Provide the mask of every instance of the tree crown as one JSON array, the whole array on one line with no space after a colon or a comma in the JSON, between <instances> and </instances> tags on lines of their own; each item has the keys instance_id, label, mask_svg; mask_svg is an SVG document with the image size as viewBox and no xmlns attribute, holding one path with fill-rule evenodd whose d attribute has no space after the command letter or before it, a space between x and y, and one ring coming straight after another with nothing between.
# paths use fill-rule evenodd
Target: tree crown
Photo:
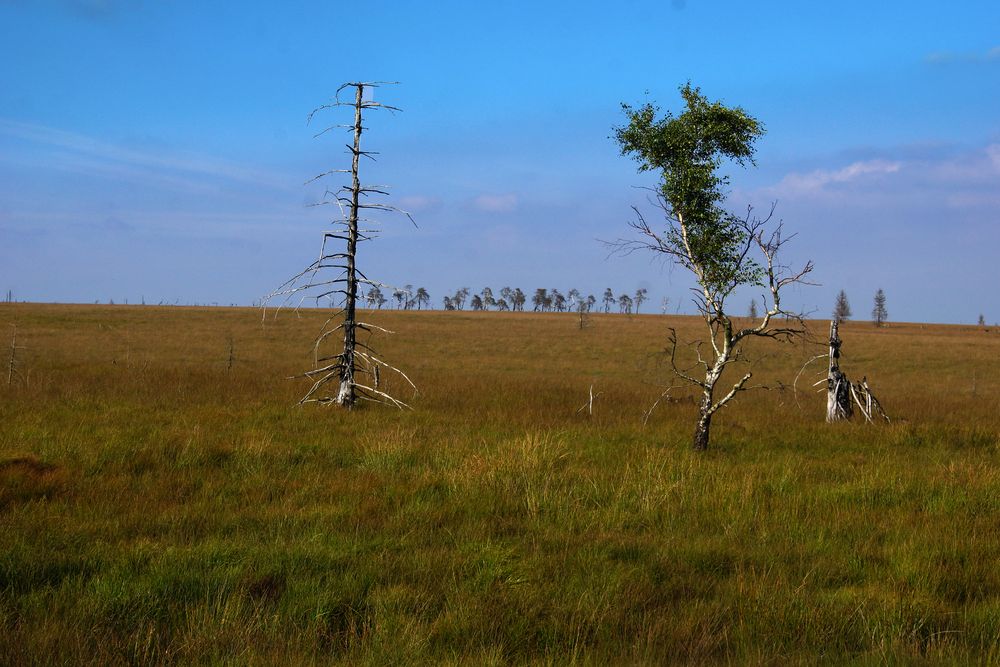
<instances>
[{"instance_id":1,"label":"tree crown","mask_svg":"<svg viewBox=\"0 0 1000 667\"><path fill-rule=\"evenodd\" d=\"M689 82L679 89L687 107L678 117L669 112L657 120L658 108L648 103L638 108L621 105L629 123L614 130L622 155L631 156L639 163L639 171L658 171L662 174L659 192L670 215L679 222L679 227L671 227L663 240L678 260L698 275L700 280L716 290L726 291L737 284L758 283L761 277L760 265L746 259L743 248L747 239L736 218L721 207L729 177L719 172L726 159L743 166L754 164L755 140L764 134L763 124L739 107L728 108L720 102L711 102Z\"/></svg>"}]
</instances>

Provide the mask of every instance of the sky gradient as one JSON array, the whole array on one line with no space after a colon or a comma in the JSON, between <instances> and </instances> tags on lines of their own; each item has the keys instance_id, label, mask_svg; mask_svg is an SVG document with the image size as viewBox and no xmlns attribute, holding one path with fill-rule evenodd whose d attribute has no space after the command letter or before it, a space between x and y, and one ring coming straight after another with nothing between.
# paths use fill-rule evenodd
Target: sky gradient
<instances>
[{"instance_id":1,"label":"sky gradient","mask_svg":"<svg viewBox=\"0 0 1000 667\"><path fill-rule=\"evenodd\" d=\"M197 3L114 0L0 0L0 286L23 300L253 304L315 258L331 211L306 205L322 196L322 187L302 185L317 172L349 166L342 135L316 138L305 117L347 80L395 80L401 85L378 90L378 98L405 111L369 118L365 146L382 154L364 173L365 181L391 184L394 201L413 213L418 229L403 218L385 217L383 237L360 249L359 264L382 282L427 287L435 304L459 287L577 288L586 293L650 291L649 311L668 296L671 311L691 312L688 277L651 256L610 257L601 241L625 236L633 203L648 209L642 189L656 181L620 155L609 136L622 119L619 103L653 101L665 109L679 110L678 86L691 79L708 97L744 107L766 125L754 169L731 171L731 207L775 210L795 237L786 259L795 265L813 259L818 286L795 290L789 303L825 318L840 288L847 291L856 319L868 319L875 289L884 288L891 321L1000 322L1000 293L995 289L1000 229L1000 5L994 2L779 3L711 2L526 3L408 2ZM348 114L330 113L317 122L348 122ZM733 302L742 311L754 294L742 291Z\"/></svg>"}]
</instances>

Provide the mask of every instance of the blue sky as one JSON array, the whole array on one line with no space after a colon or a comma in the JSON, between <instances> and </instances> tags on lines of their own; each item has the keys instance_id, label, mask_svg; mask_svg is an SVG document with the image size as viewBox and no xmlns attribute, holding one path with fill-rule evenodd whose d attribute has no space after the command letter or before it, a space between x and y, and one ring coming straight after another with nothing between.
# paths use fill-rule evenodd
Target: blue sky
<instances>
[{"instance_id":1,"label":"blue sky","mask_svg":"<svg viewBox=\"0 0 1000 667\"><path fill-rule=\"evenodd\" d=\"M767 208L773 200L788 230L799 233L786 258L794 264L812 258L820 286L795 291L790 302L824 317L839 289L846 289L857 317L867 317L875 289L884 288L891 320L953 322L1000 321L1000 293L995 289L1000 229L1000 12L998 3L864 2L813 3L683 1L596 3L339 2L223 3L109 0L0 0L0 264L0 290L28 300L253 303L314 258L329 211L305 206L323 192L302 182L319 171L348 165L341 136L314 138L305 116L346 80L397 80L402 84L378 91L379 99L404 108L401 114L371 118L367 146L382 153L365 174L372 182L392 184L394 200L411 210L420 228L386 217L382 239L362 247L360 264L386 283L425 286L435 299L460 287L578 288L586 292L650 290L652 310L667 296L673 311L690 312L687 276L649 256L612 257L598 241L626 235L631 204L643 205L650 174L639 175L608 137L621 119L621 101L678 109L677 86L690 79L710 97L745 108L766 123L756 169L732 172L731 206ZM749 305L750 291L735 298Z\"/></svg>"}]
</instances>

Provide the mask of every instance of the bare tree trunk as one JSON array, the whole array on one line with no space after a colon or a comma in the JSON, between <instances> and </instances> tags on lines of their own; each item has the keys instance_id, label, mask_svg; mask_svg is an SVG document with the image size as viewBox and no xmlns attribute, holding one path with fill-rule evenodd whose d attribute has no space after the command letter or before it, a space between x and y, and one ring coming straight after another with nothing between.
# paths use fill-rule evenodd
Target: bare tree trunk
<instances>
[{"instance_id":1,"label":"bare tree trunk","mask_svg":"<svg viewBox=\"0 0 1000 667\"><path fill-rule=\"evenodd\" d=\"M344 344L340 380L340 386L336 401L339 405L349 408L353 407L356 401L354 373L355 369L357 280L355 259L358 237L358 215L361 186L359 176L360 142L363 129L362 118L363 86L359 85L356 89L354 135L352 166L351 207L348 220L348 233L346 259L346 294L344 310Z\"/></svg>"},{"instance_id":2,"label":"bare tree trunk","mask_svg":"<svg viewBox=\"0 0 1000 667\"><path fill-rule=\"evenodd\" d=\"M851 391L851 383L845 374L839 369L840 348L842 344L838 331L839 325L838 320L833 320L831 324L829 346L829 359L827 409L826 422L833 422L848 420L852 417L853 413Z\"/></svg>"},{"instance_id":3,"label":"bare tree trunk","mask_svg":"<svg viewBox=\"0 0 1000 667\"><path fill-rule=\"evenodd\" d=\"M699 408L699 417L694 435L693 444L693 448L697 451L705 451L709 448L713 401L711 391L706 391L703 395Z\"/></svg>"}]
</instances>

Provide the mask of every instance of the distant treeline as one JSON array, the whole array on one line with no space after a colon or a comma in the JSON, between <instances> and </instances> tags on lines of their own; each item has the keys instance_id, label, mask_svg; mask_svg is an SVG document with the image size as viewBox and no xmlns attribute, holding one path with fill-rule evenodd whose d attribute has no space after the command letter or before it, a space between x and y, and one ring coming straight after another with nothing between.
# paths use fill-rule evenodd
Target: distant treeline
<instances>
[{"instance_id":1,"label":"distant treeline","mask_svg":"<svg viewBox=\"0 0 1000 667\"><path fill-rule=\"evenodd\" d=\"M465 310L468 305L469 310L524 311L528 299L526 293L519 288L503 287L496 293L489 287L483 288L481 292L474 293L467 287L462 287L453 294L442 297L442 309L447 310ZM599 300L592 294L584 296L577 288L570 289L564 294L558 289L537 288L531 298L532 312L590 312L596 308ZM412 285L391 289L391 301L378 286L372 286L364 296L366 307L380 309L388 304L397 309L421 309L430 307L431 297L424 287L414 289ZM641 306L648 298L646 289L640 288L633 295L623 294L616 296L610 287L604 291L600 302L603 312L638 313Z\"/></svg>"}]
</instances>

